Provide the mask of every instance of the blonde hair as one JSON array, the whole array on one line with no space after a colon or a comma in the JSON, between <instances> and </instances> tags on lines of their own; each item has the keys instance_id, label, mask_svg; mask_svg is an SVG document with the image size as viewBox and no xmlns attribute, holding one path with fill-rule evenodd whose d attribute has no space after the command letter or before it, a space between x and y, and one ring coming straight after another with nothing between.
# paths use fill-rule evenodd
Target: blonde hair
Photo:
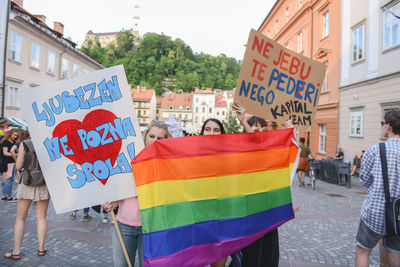
<instances>
[{"instance_id":1,"label":"blonde hair","mask_svg":"<svg viewBox=\"0 0 400 267\"><path fill-rule=\"evenodd\" d=\"M168 128L167 124L164 125L157 121L152 121L149 125L147 130L145 132L143 136L144 143L145 141L146 143L146 138L149 132L153 127L157 127L164 130L166 133L166 138L172 138L172 136L168 129Z\"/></svg>"}]
</instances>

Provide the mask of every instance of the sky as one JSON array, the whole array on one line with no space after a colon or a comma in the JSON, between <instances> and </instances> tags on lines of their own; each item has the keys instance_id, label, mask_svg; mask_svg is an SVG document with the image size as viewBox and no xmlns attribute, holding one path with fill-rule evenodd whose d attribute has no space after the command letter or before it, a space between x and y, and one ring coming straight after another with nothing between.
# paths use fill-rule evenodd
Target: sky
<instances>
[{"instance_id":1,"label":"sky","mask_svg":"<svg viewBox=\"0 0 400 267\"><path fill-rule=\"evenodd\" d=\"M94 32L115 32L132 28L134 24L134 16L140 16L138 29L141 36L149 32L168 35L173 39L180 38L197 53L203 52L216 56L223 53L229 57L233 57L239 60L243 59L246 44L251 28L258 29L276 0L203 0L199 1L189 0L54 0L24 0L24 8L32 14L45 15L47 24L53 29L53 21L58 21L64 24L64 37L69 37L79 45L83 43L86 34L90 29Z\"/></svg>"}]
</instances>

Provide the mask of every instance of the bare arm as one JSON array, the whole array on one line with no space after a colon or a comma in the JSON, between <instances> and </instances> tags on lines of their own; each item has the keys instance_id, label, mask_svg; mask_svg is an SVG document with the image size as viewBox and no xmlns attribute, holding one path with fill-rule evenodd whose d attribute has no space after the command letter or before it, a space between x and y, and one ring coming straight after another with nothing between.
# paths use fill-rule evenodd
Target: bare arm
<instances>
[{"instance_id":1,"label":"bare arm","mask_svg":"<svg viewBox=\"0 0 400 267\"><path fill-rule=\"evenodd\" d=\"M19 148L19 150L16 161L16 170L18 171L23 167L24 161L25 152L24 147L22 141Z\"/></svg>"},{"instance_id":2,"label":"bare arm","mask_svg":"<svg viewBox=\"0 0 400 267\"><path fill-rule=\"evenodd\" d=\"M18 147L14 144L11 149L10 152L15 162L17 159Z\"/></svg>"},{"instance_id":3,"label":"bare arm","mask_svg":"<svg viewBox=\"0 0 400 267\"><path fill-rule=\"evenodd\" d=\"M243 130L245 133L249 133L254 132L254 131L250 125L249 125L245 119L245 108L239 102L235 102L232 106L232 109L236 111L237 117L239 121L242 125L243 126Z\"/></svg>"},{"instance_id":4,"label":"bare arm","mask_svg":"<svg viewBox=\"0 0 400 267\"><path fill-rule=\"evenodd\" d=\"M8 153L8 148L6 147L1 148L3 149L3 155L6 156L12 156L12 155L9 151Z\"/></svg>"}]
</instances>

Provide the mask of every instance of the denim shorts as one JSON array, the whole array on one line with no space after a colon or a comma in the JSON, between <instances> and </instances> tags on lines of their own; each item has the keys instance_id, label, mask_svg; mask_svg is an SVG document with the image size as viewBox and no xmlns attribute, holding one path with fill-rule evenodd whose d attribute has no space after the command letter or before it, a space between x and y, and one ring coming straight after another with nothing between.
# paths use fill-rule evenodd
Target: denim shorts
<instances>
[{"instance_id":1,"label":"denim shorts","mask_svg":"<svg viewBox=\"0 0 400 267\"><path fill-rule=\"evenodd\" d=\"M369 250L371 251L377 244L380 239L383 238L383 245L387 250L397 254L400 254L400 237L391 237L383 236L379 235L371 230L368 226L366 226L364 222L360 219L360 222L356 238L357 245L364 249Z\"/></svg>"}]
</instances>

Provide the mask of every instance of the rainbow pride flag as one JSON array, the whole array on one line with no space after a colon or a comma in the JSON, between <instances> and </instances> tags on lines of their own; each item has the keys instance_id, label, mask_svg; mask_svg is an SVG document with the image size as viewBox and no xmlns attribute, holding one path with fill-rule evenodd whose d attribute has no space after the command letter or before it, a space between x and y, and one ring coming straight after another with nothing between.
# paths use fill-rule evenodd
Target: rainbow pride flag
<instances>
[{"instance_id":1,"label":"rainbow pride flag","mask_svg":"<svg viewBox=\"0 0 400 267\"><path fill-rule=\"evenodd\" d=\"M233 134L186 137L161 140L147 146L132 162L132 167L135 178L139 200L142 223L145 266L204 266L231 254L249 245L273 229L294 218L290 188L290 178L296 169L299 150L294 141L292 129L288 129L245 134Z\"/></svg>"}]
</instances>

